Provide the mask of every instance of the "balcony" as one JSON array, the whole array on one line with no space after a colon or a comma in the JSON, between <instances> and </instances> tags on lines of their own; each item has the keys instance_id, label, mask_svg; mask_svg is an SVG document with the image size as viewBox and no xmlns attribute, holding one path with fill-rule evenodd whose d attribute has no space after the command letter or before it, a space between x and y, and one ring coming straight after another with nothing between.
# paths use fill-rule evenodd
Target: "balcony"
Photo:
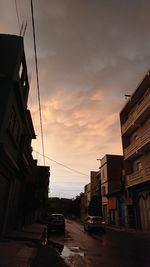
<instances>
[{"instance_id":1,"label":"balcony","mask_svg":"<svg viewBox=\"0 0 150 267\"><path fill-rule=\"evenodd\" d=\"M133 127L139 117L145 112L148 107L150 107L150 92L143 100L141 103L135 106L135 110L134 111L122 126L121 128L122 130L122 136L132 125Z\"/></svg>"},{"instance_id":2,"label":"balcony","mask_svg":"<svg viewBox=\"0 0 150 267\"><path fill-rule=\"evenodd\" d=\"M125 149L124 150L124 158L125 160L133 156L139 152L137 151L142 151L142 148L149 144L150 144L150 129L149 129L146 131L137 139Z\"/></svg>"},{"instance_id":3,"label":"balcony","mask_svg":"<svg viewBox=\"0 0 150 267\"><path fill-rule=\"evenodd\" d=\"M139 171L133 173L127 176L126 177L126 186L128 187L132 186L148 181L150 181L150 166L148 166L144 168Z\"/></svg>"}]
</instances>

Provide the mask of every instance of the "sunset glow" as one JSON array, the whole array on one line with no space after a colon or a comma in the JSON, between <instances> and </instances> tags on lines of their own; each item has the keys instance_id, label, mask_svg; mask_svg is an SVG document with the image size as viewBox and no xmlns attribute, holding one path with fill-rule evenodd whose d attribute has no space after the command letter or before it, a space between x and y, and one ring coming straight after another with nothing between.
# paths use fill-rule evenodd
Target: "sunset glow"
<instances>
[{"instance_id":1,"label":"sunset glow","mask_svg":"<svg viewBox=\"0 0 150 267\"><path fill-rule=\"evenodd\" d=\"M119 113L126 102L124 95L133 92L149 67L150 57L150 38L148 33L150 24L149 10L150 2L146 1L109 1L104 0L100 1L94 0L74 0L43 0L34 2L36 35L41 98L46 164L51 167L51 179L50 184L51 196L67 197L72 198L81 192L89 180L90 170L99 170L99 163L96 159L102 157L106 154L122 154L121 134L119 118ZM18 8L21 23L26 20L28 24L24 40L29 76L31 77L30 84L29 106L31 112L37 138L33 143L34 157L38 159L38 164L43 164L39 115L35 74L32 31L31 24L30 1L18 1ZM1 0L0 7L1 24L0 29L1 33L15 34L19 33L14 3L10 0ZM50 159L54 160L85 174L81 175L63 167Z\"/></svg>"}]
</instances>

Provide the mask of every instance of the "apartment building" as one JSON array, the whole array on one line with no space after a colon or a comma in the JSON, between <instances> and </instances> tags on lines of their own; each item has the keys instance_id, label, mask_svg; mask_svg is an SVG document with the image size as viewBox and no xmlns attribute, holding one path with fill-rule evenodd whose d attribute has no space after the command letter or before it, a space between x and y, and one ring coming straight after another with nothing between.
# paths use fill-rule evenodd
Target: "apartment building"
<instances>
[{"instance_id":1,"label":"apartment building","mask_svg":"<svg viewBox=\"0 0 150 267\"><path fill-rule=\"evenodd\" d=\"M36 137L30 111L27 107L28 96L29 92L29 87L27 69L24 49L23 38L19 36L4 34L0 34L0 115L0 235L3 235L17 227L21 227L30 221L34 216L35 212L40 204L41 199L37 198L38 180L38 176L42 174L37 169L37 161L33 159L31 143ZM49 168L43 167L45 171L42 177L49 178ZM48 184L46 184L46 193L48 193ZM43 178L42 183L46 180Z\"/></svg>"},{"instance_id":2,"label":"apartment building","mask_svg":"<svg viewBox=\"0 0 150 267\"><path fill-rule=\"evenodd\" d=\"M130 97L128 101L120 113L120 118L122 139L124 159L125 176L126 198L126 222L129 227L142 228L140 229L150 230L150 72L148 72L138 86L134 92Z\"/></svg>"},{"instance_id":3,"label":"apartment building","mask_svg":"<svg viewBox=\"0 0 150 267\"><path fill-rule=\"evenodd\" d=\"M100 171L91 171L90 174L91 190L91 197L89 209L89 214L92 215L97 215L101 216L102 214L102 210L101 193L101 188L100 184L101 180L101 175Z\"/></svg>"},{"instance_id":4,"label":"apartment building","mask_svg":"<svg viewBox=\"0 0 150 267\"><path fill-rule=\"evenodd\" d=\"M101 174L101 185L102 205L102 209L104 220L108 223L115 225L119 225L122 220L123 222L123 202L122 181L123 160L123 156L119 155L114 155L106 154L101 160L101 168L100 166Z\"/></svg>"},{"instance_id":5,"label":"apartment building","mask_svg":"<svg viewBox=\"0 0 150 267\"><path fill-rule=\"evenodd\" d=\"M91 171L90 174L91 188L91 197L95 195L99 195L100 193L100 176L101 178L100 173L100 171Z\"/></svg>"}]
</instances>

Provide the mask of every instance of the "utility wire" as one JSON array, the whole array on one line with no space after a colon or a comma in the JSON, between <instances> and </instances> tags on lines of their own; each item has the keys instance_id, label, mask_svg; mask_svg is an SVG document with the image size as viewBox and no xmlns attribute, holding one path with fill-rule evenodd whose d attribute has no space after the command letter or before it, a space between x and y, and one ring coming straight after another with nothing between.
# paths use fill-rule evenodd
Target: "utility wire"
<instances>
[{"instance_id":1,"label":"utility wire","mask_svg":"<svg viewBox=\"0 0 150 267\"><path fill-rule=\"evenodd\" d=\"M31 6L32 22L33 33L34 47L35 61L36 73L37 83L38 99L39 108L40 122L41 131L42 147L43 157L44 167L45 165L45 158L44 154L45 156L44 149L44 140L43 133L42 118L41 106L40 93L39 79L38 70L37 54L36 44L35 31L34 17L33 6L33 1L31 0Z\"/></svg>"},{"instance_id":2,"label":"utility wire","mask_svg":"<svg viewBox=\"0 0 150 267\"><path fill-rule=\"evenodd\" d=\"M67 166L51 158L47 156L44 156L46 158L49 160L54 162L64 167L65 168L66 168L72 171L87 177L89 177L89 175L83 173L74 169ZM42 154L35 150L32 150L35 152L42 156L43 156Z\"/></svg>"},{"instance_id":3,"label":"utility wire","mask_svg":"<svg viewBox=\"0 0 150 267\"><path fill-rule=\"evenodd\" d=\"M17 17L18 23L19 31L20 33L20 23L18 10L17 5L17 0L15 0L15 5Z\"/></svg>"}]
</instances>

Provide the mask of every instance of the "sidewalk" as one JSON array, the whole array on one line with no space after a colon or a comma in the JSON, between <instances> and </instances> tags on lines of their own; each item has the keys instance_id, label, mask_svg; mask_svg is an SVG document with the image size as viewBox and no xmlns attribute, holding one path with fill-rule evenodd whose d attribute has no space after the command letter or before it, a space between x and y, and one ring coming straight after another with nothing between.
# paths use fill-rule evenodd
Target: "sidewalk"
<instances>
[{"instance_id":1,"label":"sidewalk","mask_svg":"<svg viewBox=\"0 0 150 267\"><path fill-rule=\"evenodd\" d=\"M131 234L132 234L138 237L146 240L150 240L150 232L148 231L141 230L132 228L123 227L108 225L106 225L106 229L108 229L116 231L125 232Z\"/></svg>"},{"instance_id":2,"label":"sidewalk","mask_svg":"<svg viewBox=\"0 0 150 267\"><path fill-rule=\"evenodd\" d=\"M46 226L41 224L33 224L19 231L15 231L6 237L2 239L0 239L0 267L54 267L58 267L56 266L62 267L66 266L63 261L57 253L52 247L46 246L44 244L45 236L45 230ZM42 243L43 240L43 245Z\"/></svg>"},{"instance_id":3,"label":"sidewalk","mask_svg":"<svg viewBox=\"0 0 150 267\"><path fill-rule=\"evenodd\" d=\"M150 240L150 231L147 230L147 231L137 229L133 228L128 228L124 226L121 227L113 225L106 224L106 230L108 229L109 231L109 229L114 231L123 232L129 233L134 235L138 237L146 240ZM83 224L83 221L80 219L78 219L75 221L81 224Z\"/></svg>"}]
</instances>

